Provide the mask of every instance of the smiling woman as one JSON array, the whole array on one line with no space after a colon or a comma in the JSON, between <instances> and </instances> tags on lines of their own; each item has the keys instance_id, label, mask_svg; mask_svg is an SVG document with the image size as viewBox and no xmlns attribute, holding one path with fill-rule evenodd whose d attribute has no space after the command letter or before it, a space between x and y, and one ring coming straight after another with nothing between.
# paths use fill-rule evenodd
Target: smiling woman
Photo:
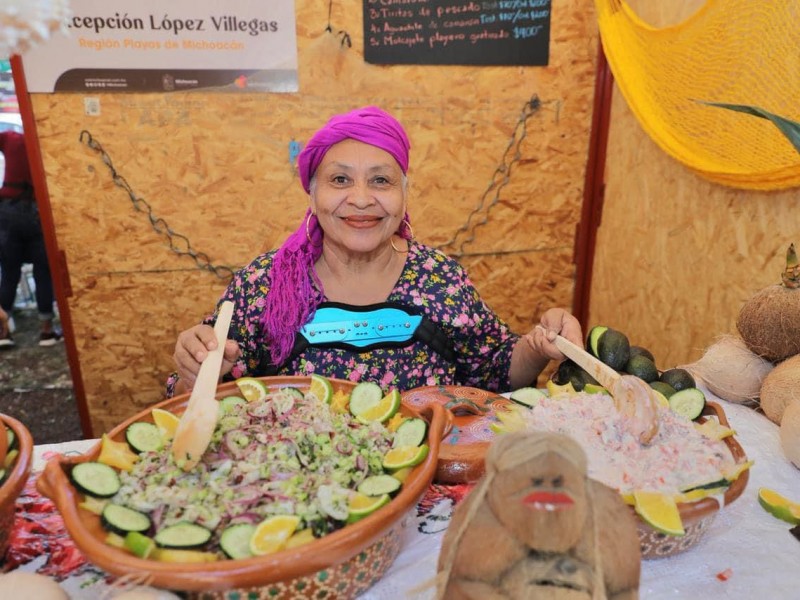
<instances>
[{"instance_id":1,"label":"smiling woman","mask_svg":"<svg viewBox=\"0 0 800 600\"><path fill-rule=\"evenodd\" d=\"M485 304L462 267L450 257L413 239L407 189L410 141L397 119L377 107L366 107L332 117L307 143L298 156L298 171L310 204L299 227L278 250L264 253L237 274L221 298L235 303L231 339L226 340L222 372L226 378L315 374L352 381L371 381L383 387L403 390L428 385L462 385L502 392L531 384L551 359L564 358L553 342L556 332L582 345L582 334L577 320L562 309L550 309L541 316L541 327L524 336L515 333ZM167 394L191 390L203 359L217 346L211 334L215 317L180 334L175 350L176 372L169 380Z\"/></svg>"}]
</instances>

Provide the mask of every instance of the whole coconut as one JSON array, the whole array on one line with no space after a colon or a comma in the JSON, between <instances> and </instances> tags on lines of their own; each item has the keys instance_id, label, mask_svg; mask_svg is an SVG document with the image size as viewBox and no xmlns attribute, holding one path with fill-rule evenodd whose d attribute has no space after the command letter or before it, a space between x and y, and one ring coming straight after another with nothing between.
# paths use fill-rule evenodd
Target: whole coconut
<instances>
[{"instance_id":1,"label":"whole coconut","mask_svg":"<svg viewBox=\"0 0 800 600\"><path fill-rule=\"evenodd\" d=\"M785 410L781 424L780 431L780 439L782 448L786 456L796 467L800 468L800 401L794 401Z\"/></svg>"},{"instance_id":2,"label":"whole coconut","mask_svg":"<svg viewBox=\"0 0 800 600\"><path fill-rule=\"evenodd\" d=\"M800 354L790 358L779 364L765 376L761 387L760 404L766 416L776 424L780 424L787 406L800 397Z\"/></svg>"},{"instance_id":3,"label":"whole coconut","mask_svg":"<svg viewBox=\"0 0 800 600\"><path fill-rule=\"evenodd\" d=\"M788 357L800 353L800 267L794 245L791 243L786 256L786 268L782 274L782 283L770 286L759 291L743 305L738 316L736 326L744 342L752 352L773 362L778 362Z\"/></svg>"}]
</instances>

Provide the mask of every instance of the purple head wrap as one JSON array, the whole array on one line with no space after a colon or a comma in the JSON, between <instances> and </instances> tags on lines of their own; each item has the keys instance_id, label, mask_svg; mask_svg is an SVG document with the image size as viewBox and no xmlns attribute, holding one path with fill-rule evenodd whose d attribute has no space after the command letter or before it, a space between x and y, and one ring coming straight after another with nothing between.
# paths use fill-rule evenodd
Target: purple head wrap
<instances>
[{"instance_id":1,"label":"purple head wrap","mask_svg":"<svg viewBox=\"0 0 800 600\"><path fill-rule=\"evenodd\" d=\"M278 367L290 356L297 331L311 319L321 298L322 285L313 266L322 253L323 230L309 208L299 227L276 252L271 271L271 284L261 322L270 348L271 362ZM404 130L397 120L377 107L369 106L332 117L308 142L298 156L298 166L301 182L305 191L310 194L310 182L328 150L334 145L346 139L353 139L381 148L393 156L405 174L408 168L410 143ZM407 213L396 234L406 239L411 239L410 223Z\"/></svg>"}]
</instances>

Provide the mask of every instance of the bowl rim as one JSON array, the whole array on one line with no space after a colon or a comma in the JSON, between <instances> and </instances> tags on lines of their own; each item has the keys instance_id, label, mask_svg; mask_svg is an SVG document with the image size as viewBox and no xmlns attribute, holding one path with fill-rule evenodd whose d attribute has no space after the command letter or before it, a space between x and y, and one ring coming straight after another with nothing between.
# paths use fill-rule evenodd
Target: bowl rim
<instances>
[{"instance_id":1,"label":"bowl rim","mask_svg":"<svg viewBox=\"0 0 800 600\"><path fill-rule=\"evenodd\" d=\"M8 415L0 413L0 420L15 433L18 443L19 453L11 470L6 480L0 488L0 508L10 501L12 508L26 484L32 468L33 440L31 433L22 422Z\"/></svg>"},{"instance_id":2,"label":"bowl rim","mask_svg":"<svg viewBox=\"0 0 800 600\"><path fill-rule=\"evenodd\" d=\"M407 415L424 417L430 424L427 435L429 453L425 460L410 473L399 493L385 506L357 522L300 547L269 555L237 560L228 559L202 563L169 563L140 558L107 544L89 531L79 514L79 494L70 482L66 470L74 464L94 460L99 454L101 441L81 456L55 456L49 460L37 481L39 491L53 500L63 519L70 536L89 561L110 573L117 575L134 574L147 577L151 585L186 591L207 591L264 586L309 575L341 563L356 555L391 530L408 511L412 510L428 488L435 474L440 443L446 421L445 410L435 406L428 411L418 411L406 405L400 404ZM132 422L151 419L152 408L174 408L181 412L190 398L187 393L157 403L129 418L108 432L108 437L119 437ZM282 387L308 387L312 378L304 376L257 377L271 389ZM216 396L218 400L237 389L234 381L218 385ZM335 390L355 387L355 382L329 378Z\"/></svg>"}]
</instances>

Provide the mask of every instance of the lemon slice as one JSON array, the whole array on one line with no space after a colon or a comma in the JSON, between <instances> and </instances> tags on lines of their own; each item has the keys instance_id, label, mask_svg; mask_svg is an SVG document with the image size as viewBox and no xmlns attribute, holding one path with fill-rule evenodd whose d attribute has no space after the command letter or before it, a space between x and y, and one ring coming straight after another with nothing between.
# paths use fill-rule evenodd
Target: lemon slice
<instances>
[{"instance_id":1,"label":"lemon slice","mask_svg":"<svg viewBox=\"0 0 800 600\"><path fill-rule=\"evenodd\" d=\"M656 530L667 535L683 536L685 532L677 505L674 497L656 492L638 490L633 492L635 510L642 520Z\"/></svg>"},{"instance_id":2,"label":"lemon slice","mask_svg":"<svg viewBox=\"0 0 800 600\"><path fill-rule=\"evenodd\" d=\"M306 528L294 534L288 539L285 548L289 549L304 545L315 540L312 529Z\"/></svg>"},{"instance_id":3,"label":"lemon slice","mask_svg":"<svg viewBox=\"0 0 800 600\"><path fill-rule=\"evenodd\" d=\"M357 421L365 424L377 421L382 423L393 417L399 410L401 403L401 394L396 388L387 393L379 403L372 407L365 410L356 416Z\"/></svg>"},{"instance_id":4,"label":"lemon slice","mask_svg":"<svg viewBox=\"0 0 800 600\"><path fill-rule=\"evenodd\" d=\"M235 383L242 395L248 402L258 401L266 399L268 394L267 386L261 381L255 378L249 377L243 377L235 380Z\"/></svg>"},{"instance_id":5,"label":"lemon slice","mask_svg":"<svg viewBox=\"0 0 800 600\"><path fill-rule=\"evenodd\" d=\"M417 447L407 446L395 448L388 451L384 457L383 462L383 467L390 470L401 469L405 467L413 467L424 461L430 451L427 443Z\"/></svg>"},{"instance_id":6,"label":"lemon slice","mask_svg":"<svg viewBox=\"0 0 800 600\"><path fill-rule=\"evenodd\" d=\"M139 455L132 451L126 442L116 442L106 434L102 434L101 449L97 461L112 467L115 467L121 470L130 471L135 463L139 460Z\"/></svg>"},{"instance_id":7,"label":"lemon slice","mask_svg":"<svg viewBox=\"0 0 800 600\"><path fill-rule=\"evenodd\" d=\"M313 373L310 377L311 381L309 393L314 396L320 401L326 404L330 404L334 395L332 383L327 378Z\"/></svg>"},{"instance_id":8,"label":"lemon slice","mask_svg":"<svg viewBox=\"0 0 800 600\"><path fill-rule=\"evenodd\" d=\"M300 521L300 517L293 515L277 515L268 518L261 522L256 528L250 541L250 550L253 554L258 556L277 552L285 547L289 539L295 531Z\"/></svg>"},{"instance_id":9,"label":"lemon slice","mask_svg":"<svg viewBox=\"0 0 800 600\"><path fill-rule=\"evenodd\" d=\"M217 554L210 552L180 549L160 548L156 547L151 553L150 558L160 562L177 563L197 563L214 562L218 560Z\"/></svg>"},{"instance_id":10,"label":"lemon slice","mask_svg":"<svg viewBox=\"0 0 800 600\"><path fill-rule=\"evenodd\" d=\"M768 512L777 518L792 524L800 524L800 503L794 502L783 496L774 490L763 487L758 489L758 500L762 507Z\"/></svg>"},{"instance_id":11,"label":"lemon slice","mask_svg":"<svg viewBox=\"0 0 800 600\"><path fill-rule=\"evenodd\" d=\"M693 423L696 430L706 437L713 440L721 440L735 434L734 430L721 424L716 419L709 419L702 423L703 424Z\"/></svg>"},{"instance_id":12,"label":"lemon slice","mask_svg":"<svg viewBox=\"0 0 800 600\"><path fill-rule=\"evenodd\" d=\"M163 409L155 408L151 410L152 418L160 433L164 441L169 441L173 439L175 432L180 421L179 417L172 413Z\"/></svg>"},{"instance_id":13,"label":"lemon slice","mask_svg":"<svg viewBox=\"0 0 800 600\"><path fill-rule=\"evenodd\" d=\"M351 499L348 506L349 512L347 520L348 523L356 522L387 504L390 500L389 494L383 494L379 496L368 496L357 492Z\"/></svg>"}]
</instances>

